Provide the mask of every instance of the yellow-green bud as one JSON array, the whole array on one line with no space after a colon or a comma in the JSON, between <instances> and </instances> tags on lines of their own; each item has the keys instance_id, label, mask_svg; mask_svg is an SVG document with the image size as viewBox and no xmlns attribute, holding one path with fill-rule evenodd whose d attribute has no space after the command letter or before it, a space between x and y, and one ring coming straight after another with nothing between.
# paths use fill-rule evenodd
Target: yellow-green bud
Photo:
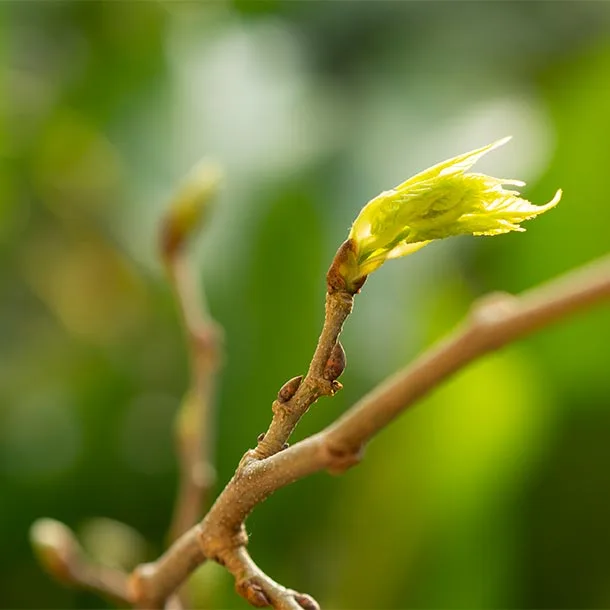
<instances>
[{"instance_id":1,"label":"yellow-green bud","mask_svg":"<svg viewBox=\"0 0 610 610\"><path fill-rule=\"evenodd\" d=\"M207 215L210 203L217 193L222 179L222 173L219 166L208 161L202 161L192 169L173 198L161 226L161 247L164 255L168 256L183 246L188 239L198 228Z\"/></svg>"},{"instance_id":2,"label":"yellow-green bud","mask_svg":"<svg viewBox=\"0 0 610 610\"><path fill-rule=\"evenodd\" d=\"M537 206L520 197L518 191L504 189L505 185L524 186L523 181L495 178L479 173L466 173L482 156L507 142L511 138L505 138L489 145L438 164L416 175L389 191L385 191L367 203L353 224L348 239L352 255L344 263L342 271L343 279L348 286L353 286L388 260L412 253L433 240L461 234L484 235L496 235L512 231L525 231L519 224L556 206L562 196L560 189L547 205Z\"/></svg>"}]
</instances>

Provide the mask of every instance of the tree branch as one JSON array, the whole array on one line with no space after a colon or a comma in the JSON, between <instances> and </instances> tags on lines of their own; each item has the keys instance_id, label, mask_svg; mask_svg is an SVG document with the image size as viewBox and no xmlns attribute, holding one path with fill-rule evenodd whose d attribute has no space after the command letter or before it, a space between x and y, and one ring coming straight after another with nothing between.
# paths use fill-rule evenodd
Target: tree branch
<instances>
[{"instance_id":1,"label":"tree branch","mask_svg":"<svg viewBox=\"0 0 610 610\"><path fill-rule=\"evenodd\" d=\"M275 608L287 608L284 601L273 592L273 587L251 562L244 549L247 539L243 523L253 508L278 489L310 474L325 469L333 473L340 473L358 462L366 442L401 413L461 368L485 354L598 302L610 299L610 258L606 258L516 297L505 294L491 295L475 303L465 324L406 368L389 379L362 399L334 423L321 432L263 459L257 459L255 451L247 453L234 475L199 526L190 530L154 564L149 564L148 593L145 597L150 608L162 607L165 600L188 576L205 557L225 564L237 579L238 591L248 598L247 588L239 584L253 574L263 594ZM330 339L341 327L333 323L327 334ZM319 343L320 358L330 353L326 344L322 350ZM279 440L288 427L277 425ZM307 608L297 598L293 598L301 608Z\"/></svg>"},{"instance_id":2,"label":"tree branch","mask_svg":"<svg viewBox=\"0 0 610 610\"><path fill-rule=\"evenodd\" d=\"M309 596L286 588L276 582L266 575L252 560L245 547L241 546L227 551L222 558L223 564L234 577L236 590L255 607L261 607L272 606L278 610L319 610L318 604Z\"/></svg>"},{"instance_id":3,"label":"tree branch","mask_svg":"<svg viewBox=\"0 0 610 610\"><path fill-rule=\"evenodd\" d=\"M170 531L170 540L175 540L201 517L205 497L215 480L215 472L212 465L213 415L212 406L215 376L218 368L221 333L219 328L210 316L204 302L203 291L195 279L186 251L190 241L207 215L211 201L217 192L221 176L219 168L206 160L195 166L174 195L160 224L158 249L177 303L187 343L190 363L190 385L176 418L175 432L180 474L179 488Z\"/></svg>"},{"instance_id":4,"label":"tree branch","mask_svg":"<svg viewBox=\"0 0 610 610\"><path fill-rule=\"evenodd\" d=\"M203 291L196 280L186 250L189 242L207 212L211 198L215 195L220 177L218 168L206 162L195 167L172 201L160 226L159 251L178 305L188 349L190 365L190 386L184 397L175 422L175 436L179 467L179 485L169 532L169 542L174 542L201 518L208 494L215 481L215 470L213 466L213 403L215 380L218 367L221 338L221 329L212 319L205 304ZM148 574L146 565L134 572L130 583L136 599L140 599L140 583L146 583ZM173 606L190 606L188 591L182 590L174 599Z\"/></svg>"},{"instance_id":5,"label":"tree branch","mask_svg":"<svg viewBox=\"0 0 610 610\"><path fill-rule=\"evenodd\" d=\"M357 452L370 438L387 425L398 415L454 373L474 360L595 304L610 299L610 257L605 257L528 291L519 296L502 293L494 293L483 298L474 304L465 323L452 334L419 358L403 371L396 374L367 395L325 431L325 442L334 453L347 454Z\"/></svg>"},{"instance_id":6,"label":"tree branch","mask_svg":"<svg viewBox=\"0 0 610 610\"><path fill-rule=\"evenodd\" d=\"M213 439L213 402L215 376L218 368L220 335L219 328L209 315L188 263L187 258L182 249L176 249L165 257L167 270L180 311L190 354L191 384L176 418L176 441L180 474L179 488L170 530L170 540L175 540L200 519L207 495L215 480L215 471L212 465Z\"/></svg>"},{"instance_id":7,"label":"tree branch","mask_svg":"<svg viewBox=\"0 0 610 610\"><path fill-rule=\"evenodd\" d=\"M341 273L342 267L353 250L352 240L348 240L339 247L326 276L327 288L324 325L307 373L304 379L300 376L291 379L279 390L277 400L272 404L273 417L268 431L259 437L257 447L252 451L247 453L242 461L250 459L265 459L286 448L288 440L301 418L318 398L324 395L332 396L343 387L337 380L346 367L345 353L339 339L345 321L352 311L354 294L358 294L367 277L360 280L354 285L347 285Z\"/></svg>"},{"instance_id":8,"label":"tree branch","mask_svg":"<svg viewBox=\"0 0 610 610\"><path fill-rule=\"evenodd\" d=\"M286 383L279 391L277 400L272 405L273 417L269 429L260 439L257 447L246 456L253 459L264 459L282 450L300 419L317 399L324 395L334 395L342 386L337 380L345 366L345 357L342 346L338 341L344 322L352 311L353 295L344 291L329 291L326 296L325 317L323 328L308 371L304 379L297 377Z\"/></svg>"},{"instance_id":9,"label":"tree branch","mask_svg":"<svg viewBox=\"0 0 610 610\"><path fill-rule=\"evenodd\" d=\"M171 596L194 570L205 562L206 558L198 542L197 536L200 528L199 524L190 529L177 539L163 555L154 562L140 565L131 574L128 585L129 597L136 607L146 609L163 608L167 599Z\"/></svg>"},{"instance_id":10,"label":"tree branch","mask_svg":"<svg viewBox=\"0 0 610 610\"><path fill-rule=\"evenodd\" d=\"M132 603L128 589L128 575L122 571L93 562L86 554L71 529L61 522L51 519L40 519L33 524L30 531L30 535L33 547L41 564L49 574L59 581L72 586L77 586L93 592L111 601L122 605Z\"/></svg>"}]
</instances>

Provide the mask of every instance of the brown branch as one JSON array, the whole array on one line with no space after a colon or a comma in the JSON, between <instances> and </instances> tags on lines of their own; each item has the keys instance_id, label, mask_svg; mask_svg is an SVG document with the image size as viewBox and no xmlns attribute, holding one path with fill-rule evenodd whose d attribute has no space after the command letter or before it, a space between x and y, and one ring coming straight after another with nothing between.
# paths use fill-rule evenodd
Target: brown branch
<instances>
[{"instance_id":1,"label":"brown branch","mask_svg":"<svg viewBox=\"0 0 610 610\"><path fill-rule=\"evenodd\" d=\"M175 540L189 528L193 526L201 516L206 496L215 480L215 472L211 461L213 436L212 405L215 377L218 367L220 344L220 330L207 311L201 289L190 266L186 250L189 242L208 213L210 202L216 194L221 177L219 168L208 162L203 162L194 167L174 196L160 225L159 252L175 295L188 347L190 366L190 385L177 416L175 432L180 474L179 488L170 530L170 540Z\"/></svg>"},{"instance_id":2,"label":"brown branch","mask_svg":"<svg viewBox=\"0 0 610 610\"><path fill-rule=\"evenodd\" d=\"M221 331L209 315L185 252L188 242L207 214L210 201L216 194L221 177L219 168L205 161L195 167L175 195L160 226L159 251L176 298L188 345L190 360L190 385L177 415L175 432L180 474L179 489L169 534L173 549L172 570L188 573L205 560L198 545L189 544L196 523L201 517L206 495L214 483L215 473L211 464L212 446L212 401L219 358ZM131 575L92 562L87 558L74 535L66 526L53 520L43 519L34 524L31 531L33 545L43 566L56 577L66 583L79 585L123 604L127 603L148 607L147 595L155 596L157 586L163 587L163 580L151 566L165 568L163 560L138 566ZM181 600L172 590L165 594L159 606L174 610L181 610L186 592L181 592Z\"/></svg>"},{"instance_id":3,"label":"brown branch","mask_svg":"<svg viewBox=\"0 0 610 610\"><path fill-rule=\"evenodd\" d=\"M195 167L174 198L161 224L159 248L180 314L188 348L190 367L190 386L184 397L175 422L175 437L179 468L178 490L169 532L169 542L174 542L201 518L208 494L216 480L215 470L212 464L214 430L213 405L215 379L219 362L221 331L209 314L204 299L203 290L196 280L186 251L188 243L207 212L210 200L216 193L220 176L216 167L205 163ZM182 590L174 599L173 607L190 606L188 591ZM142 566L131 579L131 586L137 588L140 582L146 582L146 566Z\"/></svg>"},{"instance_id":4,"label":"brown branch","mask_svg":"<svg viewBox=\"0 0 610 610\"><path fill-rule=\"evenodd\" d=\"M324 325L307 374L302 380L298 377L286 383L279 391L277 400L272 404L273 418L268 430L260 439L257 447L246 456L253 459L264 459L282 450L300 419L317 399L324 395L334 395L342 386L337 380L345 366L345 359L343 349L338 341L344 322L352 311L353 295L347 292L327 292Z\"/></svg>"},{"instance_id":5,"label":"brown branch","mask_svg":"<svg viewBox=\"0 0 610 610\"><path fill-rule=\"evenodd\" d=\"M284 587L270 578L257 566L248 553L245 547L242 546L228 550L222 555L222 563L235 578L235 587L238 593L256 607L272 606L278 610L319 610L318 604L308 595L291 590Z\"/></svg>"},{"instance_id":6,"label":"brown branch","mask_svg":"<svg viewBox=\"0 0 610 610\"><path fill-rule=\"evenodd\" d=\"M419 358L403 371L390 378L365 397L327 429L324 442L334 453L346 455L357 452L370 438L387 425L398 415L454 373L474 360L595 304L610 299L610 257L605 257L517 296L501 293L491 294L475 303L465 324L448 337Z\"/></svg>"},{"instance_id":7,"label":"brown branch","mask_svg":"<svg viewBox=\"0 0 610 610\"><path fill-rule=\"evenodd\" d=\"M213 439L213 411L212 406L215 376L218 368L220 335L219 327L210 318L188 264L188 260L182 249L176 249L166 259L167 271L176 296L190 353L191 384L176 418L176 440L180 475L179 488L170 530L170 540L175 540L200 519L207 494L215 481L215 471L212 465Z\"/></svg>"},{"instance_id":8,"label":"brown branch","mask_svg":"<svg viewBox=\"0 0 610 610\"><path fill-rule=\"evenodd\" d=\"M40 563L50 575L64 584L83 588L122 605L132 603L128 588L128 575L122 571L93 562L86 554L72 531L63 523L50 519L40 519L33 524L30 531L30 535L33 547Z\"/></svg>"},{"instance_id":9,"label":"brown branch","mask_svg":"<svg viewBox=\"0 0 610 610\"><path fill-rule=\"evenodd\" d=\"M358 462L365 444L398 415L457 371L479 357L598 302L610 299L610 259L606 258L516 297L504 294L492 295L475 304L465 324L446 339L367 395L333 424L321 432L264 459L256 459L252 452L248 453L202 523L189 531L154 564L148 564L147 594L141 596L150 608L162 607L165 600L206 557L226 564L239 583L248 580L250 574L262 589L262 593L275 608L295 607L280 604L289 603L273 593L275 584L254 567L244 549L247 539L243 523L253 508L278 489L310 474L325 469L338 474ZM292 597L302 609L308 603ZM185 553L191 561L184 561Z\"/></svg>"},{"instance_id":10,"label":"brown branch","mask_svg":"<svg viewBox=\"0 0 610 610\"><path fill-rule=\"evenodd\" d=\"M324 395L334 395L342 386L337 380L345 368L345 355L339 339L344 322L351 312L354 293L340 286L335 286L329 271L328 290L326 297L324 325L305 379L299 376L290 380L279 390L277 398L272 405L273 417L268 431L260 436L257 447L244 455L233 478L221 495L226 495L241 487L240 482L250 473L250 465L276 454L286 448L288 439L301 418L318 398ZM207 551L199 558L204 546L199 539L201 533L198 528L191 528L156 562L142 566L134 572L132 579L135 588L137 603L140 607L159 608L163 606L164 601L187 576L207 557L223 562L208 543ZM212 545L222 553L227 549L243 547L248 541L242 521L227 528L219 527L217 536L206 536L208 540L219 540ZM168 260L172 260L175 247L173 240L167 240L169 253ZM342 253L343 245L334 260L331 270L336 266ZM195 560L183 562L185 554ZM233 494L233 499L239 503L239 498ZM180 302L191 302L182 298Z\"/></svg>"},{"instance_id":11,"label":"brown branch","mask_svg":"<svg viewBox=\"0 0 610 610\"><path fill-rule=\"evenodd\" d=\"M132 573L129 580L129 586L130 598L136 607L148 609L163 608L165 600L169 598L195 569L205 562L206 558L203 553L197 538L200 526L196 525L190 529L177 539L163 555L154 562L140 565Z\"/></svg>"},{"instance_id":12,"label":"brown branch","mask_svg":"<svg viewBox=\"0 0 610 610\"><path fill-rule=\"evenodd\" d=\"M341 272L342 266L353 251L353 241L349 239L338 248L327 274L327 288L324 325L307 373L304 379L300 376L290 380L280 389L277 399L272 405L273 417L268 431L259 437L259 442L255 449L244 456L244 460L253 459L261 460L269 457L284 449L288 440L301 418L318 398L324 395L332 396L343 387L337 380L345 368L345 354L339 338L345 321L352 311L354 295L358 293L367 278L365 277L354 286L347 286Z\"/></svg>"}]
</instances>

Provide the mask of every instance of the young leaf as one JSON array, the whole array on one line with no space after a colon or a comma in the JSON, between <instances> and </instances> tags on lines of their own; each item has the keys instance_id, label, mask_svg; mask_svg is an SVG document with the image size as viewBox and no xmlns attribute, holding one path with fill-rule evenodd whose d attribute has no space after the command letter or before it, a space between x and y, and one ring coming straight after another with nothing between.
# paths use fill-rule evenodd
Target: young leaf
<instances>
[{"instance_id":1,"label":"young leaf","mask_svg":"<svg viewBox=\"0 0 610 610\"><path fill-rule=\"evenodd\" d=\"M347 242L349 246L338 271L349 290L357 290L366 276L379 267L387 260L413 253L431 241L461 234L484 235L496 235L512 231L525 231L519 224L552 208L559 202L562 192L558 190L552 200L545 205L537 206L522 198L518 191L503 188L507 186L519 187L525 184L518 180L497 178L467 171L484 155L507 142L511 138L505 138L486 146L440 163L412 177L389 191L385 191L367 203L353 223Z\"/></svg>"}]
</instances>

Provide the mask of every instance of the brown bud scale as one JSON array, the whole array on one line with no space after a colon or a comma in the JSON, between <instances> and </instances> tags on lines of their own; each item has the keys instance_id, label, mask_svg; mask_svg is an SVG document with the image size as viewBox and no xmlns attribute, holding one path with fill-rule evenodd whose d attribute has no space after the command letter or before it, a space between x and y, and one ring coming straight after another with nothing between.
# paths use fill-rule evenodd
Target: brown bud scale
<instances>
[{"instance_id":1,"label":"brown bud scale","mask_svg":"<svg viewBox=\"0 0 610 610\"><path fill-rule=\"evenodd\" d=\"M346 357L345 352L340 342L337 341L326 364L323 374L324 379L330 381L334 381L344 372L346 364Z\"/></svg>"},{"instance_id":2,"label":"brown bud scale","mask_svg":"<svg viewBox=\"0 0 610 610\"><path fill-rule=\"evenodd\" d=\"M264 591L260 584L256 583L249 579L237 582L236 587L237 592L249 602L252 606L259 607L265 607L270 605L270 602Z\"/></svg>"},{"instance_id":3,"label":"brown bud scale","mask_svg":"<svg viewBox=\"0 0 610 610\"><path fill-rule=\"evenodd\" d=\"M294 596L295 600L304 610L320 610L319 604L310 596L306 594L294 592Z\"/></svg>"},{"instance_id":4,"label":"brown bud scale","mask_svg":"<svg viewBox=\"0 0 610 610\"><path fill-rule=\"evenodd\" d=\"M304 376L300 375L291 379L284 384L279 391L277 397L278 401L283 403L288 401L294 396L300 385Z\"/></svg>"}]
</instances>

